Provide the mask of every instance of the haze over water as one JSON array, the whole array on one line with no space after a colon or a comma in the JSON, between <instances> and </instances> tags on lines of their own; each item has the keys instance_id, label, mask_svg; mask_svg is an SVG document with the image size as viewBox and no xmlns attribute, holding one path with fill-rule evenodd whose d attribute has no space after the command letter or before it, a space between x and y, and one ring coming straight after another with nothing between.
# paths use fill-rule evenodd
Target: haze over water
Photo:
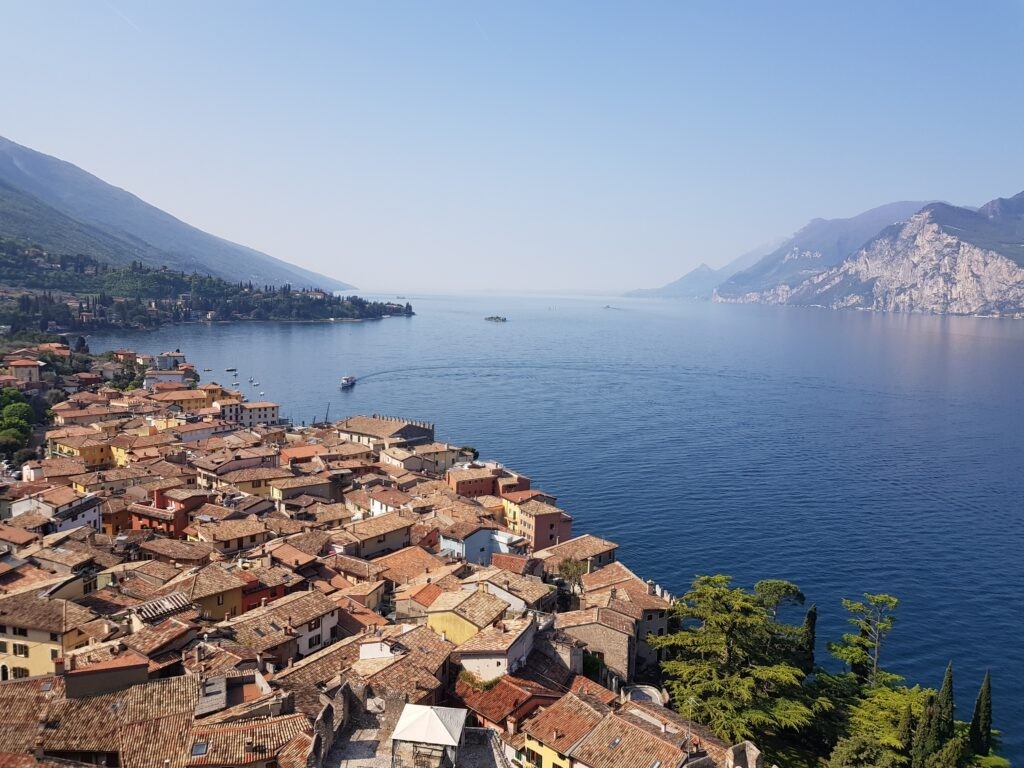
<instances>
[{"instance_id":1,"label":"haze over water","mask_svg":"<svg viewBox=\"0 0 1024 768\"><path fill-rule=\"evenodd\" d=\"M846 630L840 599L867 591L892 593L902 600L883 664L911 681L937 687L947 660L955 662L958 718L968 720L985 668L993 670L995 726L1004 730L1004 754L1015 763L1024 758L1024 740L1018 726L1024 716L1024 646L1020 641L1024 612L1024 529L1019 508L1024 491L1024 323L1004 320L833 312L806 309L589 298L517 297L466 298L409 296L419 315L373 323L305 324L256 323L171 326L149 333L109 333L90 337L92 352L124 346L154 353L179 346L211 382L231 383L223 368L235 366L249 399L273 399L297 423L357 413L382 413L435 421L439 439L467 445L528 475L575 518L574 530L605 536L619 543L619 559L679 595L695 574L728 573L745 587L764 577L795 581L819 608L819 661L826 658L825 642ZM337 379L346 373L361 377L353 391L339 392ZM509 317L505 325L482 321L491 313Z\"/></svg>"}]
</instances>

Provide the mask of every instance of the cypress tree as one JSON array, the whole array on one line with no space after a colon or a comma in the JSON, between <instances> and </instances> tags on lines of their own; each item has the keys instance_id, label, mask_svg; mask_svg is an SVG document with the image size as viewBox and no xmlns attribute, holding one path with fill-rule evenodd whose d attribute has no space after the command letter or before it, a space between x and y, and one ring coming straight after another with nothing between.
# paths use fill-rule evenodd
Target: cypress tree
<instances>
[{"instance_id":1,"label":"cypress tree","mask_svg":"<svg viewBox=\"0 0 1024 768\"><path fill-rule=\"evenodd\" d=\"M942 685L936 700L935 736L938 748L944 745L954 734L954 707L953 674L952 663L950 662L946 669Z\"/></svg>"},{"instance_id":2,"label":"cypress tree","mask_svg":"<svg viewBox=\"0 0 1024 768\"><path fill-rule=\"evenodd\" d=\"M990 753L992 745L992 711L990 673L986 672L975 706L969 730L970 745L975 754L984 756Z\"/></svg>"},{"instance_id":3,"label":"cypress tree","mask_svg":"<svg viewBox=\"0 0 1024 768\"><path fill-rule=\"evenodd\" d=\"M902 746L901 752L904 756L909 758L911 755L914 737L914 720L913 711L910 702L908 701L901 718L898 728L898 738Z\"/></svg>"},{"instance_id":4,"label":"cypress tree","mask_svg":"<svg viewBox=\"0 0 1024 768\"><path fill-rule=\"evenodd\" d=\"M939 746L936 742L935 733L936 708L933 695L928 695L922 716L918 723L914 736L911 758L912 768L923 768L928 757L938 750Z\"/></svg>"},{"instance_id":5,"label":"cypress tree","mask_svg":"<svg viewBox=\"0 0 1024 768\"><path fill-rule=\"evenodd\" d=\"M814 670L815 656L817 612L816 604L812 604L806 613L802 628L801 649L801 662L800 667L805 674L809 674Z\"/></svg>"}]
</instances>

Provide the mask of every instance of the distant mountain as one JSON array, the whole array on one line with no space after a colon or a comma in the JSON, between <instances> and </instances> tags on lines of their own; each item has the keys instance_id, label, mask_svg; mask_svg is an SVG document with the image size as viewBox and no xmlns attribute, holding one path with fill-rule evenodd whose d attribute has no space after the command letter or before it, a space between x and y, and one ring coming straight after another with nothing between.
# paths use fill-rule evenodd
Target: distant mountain
<instances>
[{"instance_id":1,"label":"distant mountain","mask_svg":"<svg viewBox=\"0 0 1024 768\"><path fill-rule=\"evenodd\" d=\"M28 241L56 254L86 254L119 266L137 260L149 266L209 274L231 281L251 281L255 284L291 284L296 287L318 287L328 290L347 290L354 286L293 265L263 253L208 234L181 221L124 190L111 185L69 163L35 151L0 137L0 236Z\"/></svg>"},{"instance_id":2,"label":"distant mountain","mask_svg":"<svg viewBox=\"0 0 1024 768\"><path fill-rule=\"evenodd\" d=\"M779 246L779 240L769 244L765 244L743 254L719 269L714 269L703 263L675 281L659 288L634 290L625 295L632 297L652 297L710 299L715 288L735 273L748 268Z\"/></svg>"},{"instance_id":3,"label":"distant mountain","mask_svg":"<svg viewBox=\"0 0 1024 768\"><path fill-rule=\"evenodd\" d=\"M814 219L798 232L752 266L728 277L716 289L716 299L722 301L755 302L762 300L762 294L773 291L782 286L793 286L840 263L855 252L887 226L907 219L925 206L927 202L895 202L872 209L851 218L837 219Z\"/></svg>"},{"instance_id":4,"label":"distant mountain","mask_svg":"<svg viewBox=\"0 0 1024 768\"><path fill-rule=\"evenodd\" d=\"M826 306L824 307L958 314L986 314L1019 315L1024 313L1024 192L1013 197L996 199L976 210L939 203L930 204L903 224L892 225L840 263L793 286L780 285L762 295L762 302Z\"/></svg>"}]
</instances>

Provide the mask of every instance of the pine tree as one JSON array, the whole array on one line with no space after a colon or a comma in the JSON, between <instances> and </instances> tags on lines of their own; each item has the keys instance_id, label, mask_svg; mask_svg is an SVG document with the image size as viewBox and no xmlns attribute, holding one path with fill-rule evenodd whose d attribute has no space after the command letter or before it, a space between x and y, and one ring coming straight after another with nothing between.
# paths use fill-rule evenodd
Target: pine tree
<instances>
[{"instance_id":1,"label":"pine tree","mask_svg":"<svg viewBox=\"0 0 1024 768\"><path fill-rule=\"evenodd\" d=\"M992 711L990 673L986 672L975 706L969 730L970 745L975 754L984 756L990 753L992 745Z\"/></svg>"},{"instance_id":2,"label":"pine tree","mask_svg":"<svg viewBox=\"0 0 1024 768\"><path fill-rule=\"evenodd\" d=\"M953 672L951 661L947 666L942 684L936 702L935 737L940 748L954 735L954 709Z\"/></svg>"},{"instance_id":3,"label":"pine tree","mask_svg":"<svg viewBox=\"0 0 1024 768\"><path fill-rule=\"evenodd\" d=\"M912 707L908 700L898 727L898 738L902 746L901 752L904 756L909 758L911 756L914 737L914 717Z\"/></svg>"}]
</instances>

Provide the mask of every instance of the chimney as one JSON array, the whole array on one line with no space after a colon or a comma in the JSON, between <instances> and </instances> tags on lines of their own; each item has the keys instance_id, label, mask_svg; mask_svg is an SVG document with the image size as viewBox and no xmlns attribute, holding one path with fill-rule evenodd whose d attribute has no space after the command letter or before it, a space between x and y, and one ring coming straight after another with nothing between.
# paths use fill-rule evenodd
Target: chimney
<instances>
[{"instance_id":1,"label":"chimney","mask_svg":"<svg viewBox=\"0 0 1024 768\"><path fill-rule=\"evenodd\" d=\"M615 599L617 598L617 588L615 587L611 587L610 592L610 599L614 600Z\"/></svg>"},{"instance_id":2,"label":"chimney","mask_svg":"<svg viewBox=\"0 0 1024 768\"><path fill-rule=\"evenodd\" d=\"M262 607L266 606L267 602L267 597L263 596L265 597L261 597L260 602L260 607Z\"/></svg>"},{"instance_id":3,"label":"chimney","mask_svg":"<svg viewBox=\"0 0 1024 768\"><path fill-rule=\"evenodd\" d=\"M647 585L649 595L655 595L657 592L656 586L653 580L648 579L646 583Z\"/></svg>"},{"instance_id":4,"label":"chimney","mask_svg":"<svg viewBox=\"0 0 1024 768\"><path fill-rule=\"evenodd\" d=\"M255 746L252 737L247 737L245 741L245 750L247 753L251 753L255 751Z\"/></svg>"},{"instance_id":5,"label":"chimney","mask_svg":"<svg viewBox=\"0 0 1024 768\"><path fill-rule=\"evenodd\" d=\"M65 661L64 657L60 657L54 660L54 671L56 676L63 676L65 673Z\"/></svg>"}]
</instances>

